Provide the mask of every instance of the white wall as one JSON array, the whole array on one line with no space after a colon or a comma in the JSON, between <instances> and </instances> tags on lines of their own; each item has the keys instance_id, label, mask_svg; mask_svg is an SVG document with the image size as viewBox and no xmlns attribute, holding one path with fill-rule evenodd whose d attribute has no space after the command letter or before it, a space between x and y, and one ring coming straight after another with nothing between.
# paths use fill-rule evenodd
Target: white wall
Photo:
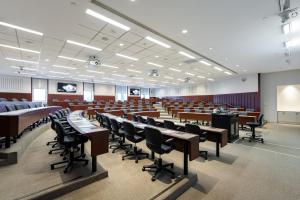
<instances>
[{"instance_id":1,"label":"white wall","mask_svg":"<svg viewBox=\"0 0 300 200\"><path fill-rule=\"evenodd\" d=\"M282 86L277 86L277 111L283 111L300 112L300 85L280 85Z\"/></svg>"},{"instance_id":2,"label":"white wall","mask_svg":"<svg viewBox=\"0 0 300 200\"><path fill-rule=\"evenodd\" d=\"M261 104L262 111L265 115L265 119L271 122L276 122L277 120L277 86L282 85L295 85L300 84L300 70L293 70L291 71L279 72L262 74L261 79Z\"/></svg>"},{"instance_id":3,"label":"white wall","mask_svg":"<svg viewBox=\"0 0 300 200\"><path fill-rule=\"evenodd\" d=\"M62 80L55 80L51 79L50 81L49 79L49 94L60 94L77 95L83 95L83 83L81 82L70 81ZM57 84L58 82L73 83L77 84L77 89L76 93L67 93L57 92Z\"/></svg>"},{"instance_id":4,"label":"white wall","mask_svg":"<svg viewBox=\"0 0 300 200\"><path fill-rule=\"evenodd\" d=\"M115 85L108 85L100 84L96 83L94 87L95 93L94 92L95 96L115 96Z\"/></svg>"},{"instance_id":5,"label":"white wall","mask_svg":"<svg viewBox=\"0 0 300 200\"><path fill-rule=\"evenodd\" d=\"M220 81L208 82L207 82L203 84L186 86L174 88L169 88L155 89L154 92L154 96L158 97L169 96L183 96L204 95L208 95L225 94L236 93L257 92L258 90L258 75L256 74L252 74L254 75L249 75L241 76L230 79ZM244 80L246 81L242 81L242 79Z\"/></svg>"},{"instance_id":6,"label":"white wall","mask_svg":"<svg viewBox=\"0 0 300 200\"><path fill-rule=\"evenodd\" d=\"M0 75L0 92L15 93L31 93L31 78L27 77L21 77L4 75Z\"/></svg>"}]
</instances>

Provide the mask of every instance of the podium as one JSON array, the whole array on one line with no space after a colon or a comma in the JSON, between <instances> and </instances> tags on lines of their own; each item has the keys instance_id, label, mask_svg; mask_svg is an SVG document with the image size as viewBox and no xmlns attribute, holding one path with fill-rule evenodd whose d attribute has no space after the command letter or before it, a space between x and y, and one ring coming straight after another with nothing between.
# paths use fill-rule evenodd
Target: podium
<instances>
[{"instance_id":1,"label":"podium","mask_svg":"<svg viewBox=\"0 0 300 200\"><path fill-rule=\"evenodd\" d=\"M228 134L228 141L231 142L232 142L238 139L239 137L239 122L238 124L239 119L238 114L220 113L213 113L212 116L212 127L226 129Z\"/></svg>"}]
</instances>

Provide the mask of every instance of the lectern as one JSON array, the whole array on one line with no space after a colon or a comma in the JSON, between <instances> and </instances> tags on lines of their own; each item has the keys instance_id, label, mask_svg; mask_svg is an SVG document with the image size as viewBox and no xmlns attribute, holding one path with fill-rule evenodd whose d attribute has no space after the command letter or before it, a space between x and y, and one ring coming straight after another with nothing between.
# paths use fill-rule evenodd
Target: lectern
<instances>
[{"instance_id":1,"label":"lectern","mask_svg":"<svg viewBox=\"0 0 300 200\"><path fill-rule=\"evenodd\" d=\"M239 133L238 114L222 113L213 113L212 116L212 127L226 129L228 134L228 141L231 142L232 142L238 139L239 137Z\"/></svg>"}]
</instances>

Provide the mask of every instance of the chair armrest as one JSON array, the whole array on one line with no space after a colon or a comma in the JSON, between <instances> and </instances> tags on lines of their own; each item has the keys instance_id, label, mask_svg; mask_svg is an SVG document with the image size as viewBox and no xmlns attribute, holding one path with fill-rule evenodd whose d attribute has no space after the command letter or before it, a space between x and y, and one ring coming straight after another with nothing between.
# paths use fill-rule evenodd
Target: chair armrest
<instances>
[{"instance_id":1,"label":"chair armrest","mask_svg":"<svg viewBox=\"0 0 300 200\"><path fill-rule=\"evenodd\" d=\"M135 132L137 133L135 134L142 136L144 136L144 130L140 130Z\"/></svg>"}]
</instances>

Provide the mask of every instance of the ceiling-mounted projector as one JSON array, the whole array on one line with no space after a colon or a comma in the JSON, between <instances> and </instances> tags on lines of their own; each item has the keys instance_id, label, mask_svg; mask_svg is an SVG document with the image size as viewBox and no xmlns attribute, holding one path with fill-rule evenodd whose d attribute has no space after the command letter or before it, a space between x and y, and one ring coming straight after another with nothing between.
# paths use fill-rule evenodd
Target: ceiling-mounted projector
<instances>
[{"instance_id":1,"label":"ceiling-mounted projector","mask_svg":"<svg viewBox=\"0 0 300 200\"><path fill-rule=\"evenodd\" d=\"M184 83L186 83L190 82L191 78L188 77L184 79Z\"/></svg>"},{"instance_id":2,"label":"ceiling-mounted projector","mask_svg":"<svg viewBox=\"0 0 300 200\"><path fill-rule=\"evenodd\" d=\"M151 77L158 77L159 75L158 70L154 69L153 70L152 69L148 75Z\"/></svg>"},{"instance_id":3,"label":"ceiling-mounted projector","mask_svg":"<svg viewBox=\"0 0 300 200\"><path fill-rule=\"evenodd\" d=\"M99 59L95 56L89 56L88 62L89 66L100 66L102 64L100 59Z\"/></svg>"}]
</instances>

